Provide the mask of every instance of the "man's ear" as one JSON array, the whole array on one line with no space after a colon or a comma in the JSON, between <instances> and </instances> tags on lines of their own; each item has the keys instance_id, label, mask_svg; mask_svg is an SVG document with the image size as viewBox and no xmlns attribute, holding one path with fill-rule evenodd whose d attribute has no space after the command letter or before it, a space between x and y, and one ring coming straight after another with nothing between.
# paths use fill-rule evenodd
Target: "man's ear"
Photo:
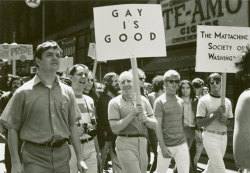
<instances>
[{"instance_id":1,"label":"man's ear","mask_svg":"<svg viewBox=\"0 0 250 173\"><path fill-rule=\"evenodd\" d=\"M35 62L39 68L40 65L40 61L41 61L39 58L35 57Z\"/></svg>"}]
</instances>

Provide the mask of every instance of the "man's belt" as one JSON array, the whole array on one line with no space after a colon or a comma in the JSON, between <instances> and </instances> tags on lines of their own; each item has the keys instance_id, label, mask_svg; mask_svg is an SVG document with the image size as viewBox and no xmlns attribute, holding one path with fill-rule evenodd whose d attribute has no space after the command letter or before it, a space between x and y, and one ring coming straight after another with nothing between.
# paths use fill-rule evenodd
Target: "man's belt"
<instances>
[{"instance_id":1,"label":"man's belt","mask_svg":"<svg viewBox=\"0 0 250 173\"><path fill-rule=\"evenodd\" d=\"M139 134L118 134L118 136L127 137L145 137L145 135Z\"/></svg>"},{"instance_id":2,"label":"man's belt","mask_svg":"<svg viewBox=\"0 0 250 173\"><path fill-rule=\"evenodd\" d=\"M211 130L204 129L203 131L207 131L206 132L220 135L226 135L228 133L226 132L219 132Z\"/></svg>"},{"instance_id":3,"label":"man's belt","mask_svg":"<svg viewBox=\"0 0 250 173\"><path fill-rule=\"evenodd\" d=\"M90 141L94 139L94 137L89 137L91 138L84 139L80 139L81 143L82 144L83 144Z\"/></svg>"},{"instance_id":4,"label":"man's belt","mask_svg":"<svg viewBox=\"0 0 250 173\"><path fill-rule=\"evenodd\" d=\"M58 141L51 141L44 143L37 143L29 141L24 141L26 142L33 145L47 147L60 147L67 141L69 140L66 138L63 139Z\"/></svg>"}]
</instances>

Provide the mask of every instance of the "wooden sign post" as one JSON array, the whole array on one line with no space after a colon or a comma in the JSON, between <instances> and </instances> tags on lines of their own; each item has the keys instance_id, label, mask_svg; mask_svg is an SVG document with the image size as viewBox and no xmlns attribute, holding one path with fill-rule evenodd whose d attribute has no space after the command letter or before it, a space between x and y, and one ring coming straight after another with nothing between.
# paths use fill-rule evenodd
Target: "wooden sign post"
<instances>
[{"instance_id":1,"label":"wooden sign post","mask_svg":"<svg viewBox=\"0 0 250 173\"><path fill-rule=\"evenodd\" d=\"M139 83L138 72L137 66L137 62L136 58L132 58L130 59L132 68L133 78L134 89L136 97L136 103L137 105L141 105L142 103L141 99L141 95Z\"/></svg>"}]
</instances>

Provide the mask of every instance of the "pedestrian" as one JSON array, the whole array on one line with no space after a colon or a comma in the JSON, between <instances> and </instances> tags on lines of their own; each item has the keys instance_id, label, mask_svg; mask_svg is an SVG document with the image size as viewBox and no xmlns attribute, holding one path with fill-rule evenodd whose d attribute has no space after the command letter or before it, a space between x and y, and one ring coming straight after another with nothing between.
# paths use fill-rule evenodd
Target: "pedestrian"
<instances>
[{"instance_id":1,"label":"pedestrian","mask_svg":"<svg viewBox=\"0 0 250 173\"><path fill-rule=\"evenodd\" d=\"M250 152L249 148L250 144L250 134L249 136L250 128L249 126L250 122L250 118L249 114L250 110L250 101L249 103L250 96L250 92L249 88L242 92L237 102L236 108L235 111L235 122L233 140L233 152L236 166L246 172L250 172ZM239 70L238 73L239 77L243 79L243 81L247 83L248 87L250 86L250 45L249 43L246 47L247 49L243 53L241 61L236 64Z\"/></svg>"},{"instance_id":2,"label":"pedestrian","mask_svg":"<svg viewBox=\"0 0 250 173\"><path fill-rule=\"evenodd\" d=\"M108 107L109 101L113 98L117 96L120 89L118 81L118 77L119 77L116 73L112 72L110 72L105 75L103 79L104 85L104 90L100 96L98 100L97 108L98 122L97 121L99 138L102 142L100 149L101 147L102 165L102 169L100 170L103 170L106 158L107 158L107 154L109 153L111 158L112 164L112 169L113 173L121 173L121 167L118 160L115 150L115 145L116 135L112 132L108 119Z\"/></svg>"},{"instance_id":3,"label":"pedestrian","mask_svg":"<svg viewBox=\"0 0 250 173\"><path fill-rule=\"evenodd\" d=\"M96 89L96 85L94 77L92 72L90 70L87 77L88 77L88 79L85 86L83 90L83 94L90 96L94 101L95 105L97 105L98 97L98 95Z\"/></svg>"},{"instance_id":4,"label":"pedestrian","mask_svg":"<svg viewBox=\"0 0 250 173\"><path fill-rule=\"evenodd\" d=\"M52 172L69 173L70 150L67 141L70 140L77 154L77 165L79 172L83 171L81 163L83 163L80 148L80 143L75 122L80 117L80 112L76 102L73 90L68 86L62 83L59 79L56 73L60 65L60 59L62 55L62 50L55 41L47 41L37 46L35 54L35 62L38 67L38 72L35 77L17 89L7 106L9 108L6 113L8 116L8 140L11 157L12 167L12 173L18 173L23 172L27 173ZM22 163L18 151L19 135L22 142L23 140L22 153Z\"/></svg>"},{"instance_id":5,"label":"pedestrian","mask_svg":"<svg viewBox=\"0 0 250 173\"><path fill-rule=\"evenodd\" d=\"M163 79L165 88L165 93L158 97L155 101L154 110L154 114L158 122L158 126L157 137L159 142L158 151L158 155L156 173L166 173L170 163L172 156L176 162L178 173L189 173L190 162L189 157L189 151L188 146L186 142L183 130L183 100L176 95L177 88L180 81L180 77L179 73L174 70L168 70L164 75Z\"/></svg>"},{"instance_id":6,"label":"pedestrian","mask_svg":"<svg viewBox=\"0 0 250 173\"><path fill-rule=\"evenodd\" d=\"M189 148L189 153L192 151L190 151L195 137L196 117L197 107L198 99L196 96L195 90L191 82L187 80L182 80L180 83L178 91L178 96L183 99L184 103L184 124L183 122L184 127L183 128L185 137L187 141L187 144ZM190 153L190 161L191 159L190 166L190 173L191 173L195 172L193 170L193 156L192 158Z\"/></svg>"},{"instance_id":7,"label":"pedestrian","mask_svg":"<svg viewBox=\"0 0 250 173\"><path fill-rule=\"evenodd\" d=\"M134 90L133 85L133 77L131 72L125 71L120 74L119 79L119 85L121 90L121 94L114 98L109 102L108 113L109 122L112 130L118 136L116 140L116 150L119 162L121 165L123 173L146 173L147 169L148 160L147 155L147 141L146 137L147 133L147 127L154 129L156 128L156 121L153 115L153 111L148 100L143 96L141 95L142 105L137 105L136 103Z\"/></svg>"},{"instance_id":8,"label":"pedestrian","mask_svg":"<svg viewBox=\"0 0 250 173\"><path fill-rule=\"evenodd\" d=\"M154 107L154 102L156 99L157 98L165 92L164 86L164 82L163 77L164 76L158 75L157 76L153 78L152 82L153 92L148 95L150 104L151 104L152 108Z\"/></svg>"},{"instance_id":9,"label":"pedestrian","mask_svg":"<svg viewBox=\"0 0 250 173\"><path fill-rule=\"evenodd\" d=\"M22 85L22 81L21 77L15 75L11 75L10 78L10 80L8 86L10 87L10 91L9 92L5 92L0 98L0 115L1 115L7 104L12 97L17 88L18 88ZM4 152L5 165L7 173L11 173L11 158L7 141L6 140L5 147L5 154ZM8 139L8 127L6 123L7 122L0 122L1 124L0 126L2 126L4 131L1 133L5 135L5 139ZM19 145L19 152L21 147L21 145Z\"/></svg>"},{"instance_id":10,"label":"pedestrian","mask_svg":"<svg viewBox=\"0 0 250 173\"><path fill-rule=\"evenodd\" d=\"M88 168L87 173L98 173L98 163L102 164L101 163L101 159L98 142L96 135L96 126L95 107L94 102L92 98L82 93L85 86L86 87L88 79L88 74L89 72L88 67L82 64L76 64L71 67L69 73L72 83L72 88L74 92L76 98L76 102L78 105L81 112L81 117L76 123L78 130L80 138L81 144L81 149L82 157L86 164ZM77 173L77 158L72 145L70 145L71 152L70 167L71 173Z\"/></svg>"},{"instance_id":11,"label":"pedestrian","mask_svg":"<svg viewBox=\"0 0 250 173\"><path fill-rule=\"evenodd\" d=\"M203 90L202 94L203 96L209 93L209 88L207 86L203 86Z\"/></svg>"},{"instance_id":12,"label":"pedestrian","mask_svg":"<svg viewBox=\"0 0 250 173\"><path fill-rule=\"evenodd\" d=\"M190 153L191 157L191 162L193 162L193 169L195 173L197 170L197 165L201 155L204 147L203 148L202 132L202 128L200 128L197 126L196 125L195 134L195 138L192 146L191 147ZM203 90L204 82L203 80L199 78L196 78L192 80L192 85L194 86L196 94L196 96L199 100L203 95Z\"/></svg>"},{"instance_id":13,"label":"pedestrian","mask_svg":"<svg viewBox=\"0 0 250 173\"><path fill-rule=\"evenodd\" d=\"M221 105L221 75L217 73L213 73L209 75L208 81L210 89L210 93L200 98L197 109L197 122L198 126L203 128L202 136L204 147L208 155L209 159L206 171L208 173L226 173L226 170L223 158L226 151L227 143L227 126L230 125L231 119L233 118L231 101L227 98L225 98L225 105Z\"/></svg>"},{"instance_id":14,"label":"pedestrian","mask_svg":"<svg viewBox=\"0 0 250 173\"><path fill-rule=\"evenodd\" d=\"M155 91L149 94L148 95L149 101L153 109L154 106L154 103L156 99L157 98L162 94L164 93L164 85L163 76L157 75L159 76L154 77L152 81L153 91ZM150 169L150 173L151 173L155 172L157 164L157 159L158 155L157 150L158 142L156 134L154 130L149 130L149 137L150 145L148 146L151 146L154 156L152 165Z\"/></svg>"}]
</instances>

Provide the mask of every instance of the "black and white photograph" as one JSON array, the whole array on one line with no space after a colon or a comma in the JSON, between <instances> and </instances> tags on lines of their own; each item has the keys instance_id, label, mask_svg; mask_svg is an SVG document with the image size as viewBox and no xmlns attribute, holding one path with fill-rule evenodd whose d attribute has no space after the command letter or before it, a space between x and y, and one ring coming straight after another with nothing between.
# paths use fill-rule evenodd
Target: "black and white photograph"
<instances>
[{"instance_id":1,"label":"black and white photograph","mask_svg":"<svg viewBox=\"0 0 250 173\"><path fill-rule=\"evenodd\" d=\"M0 0L0 173L250 173L250 0Z\"/></svg>"}]
</instances>

